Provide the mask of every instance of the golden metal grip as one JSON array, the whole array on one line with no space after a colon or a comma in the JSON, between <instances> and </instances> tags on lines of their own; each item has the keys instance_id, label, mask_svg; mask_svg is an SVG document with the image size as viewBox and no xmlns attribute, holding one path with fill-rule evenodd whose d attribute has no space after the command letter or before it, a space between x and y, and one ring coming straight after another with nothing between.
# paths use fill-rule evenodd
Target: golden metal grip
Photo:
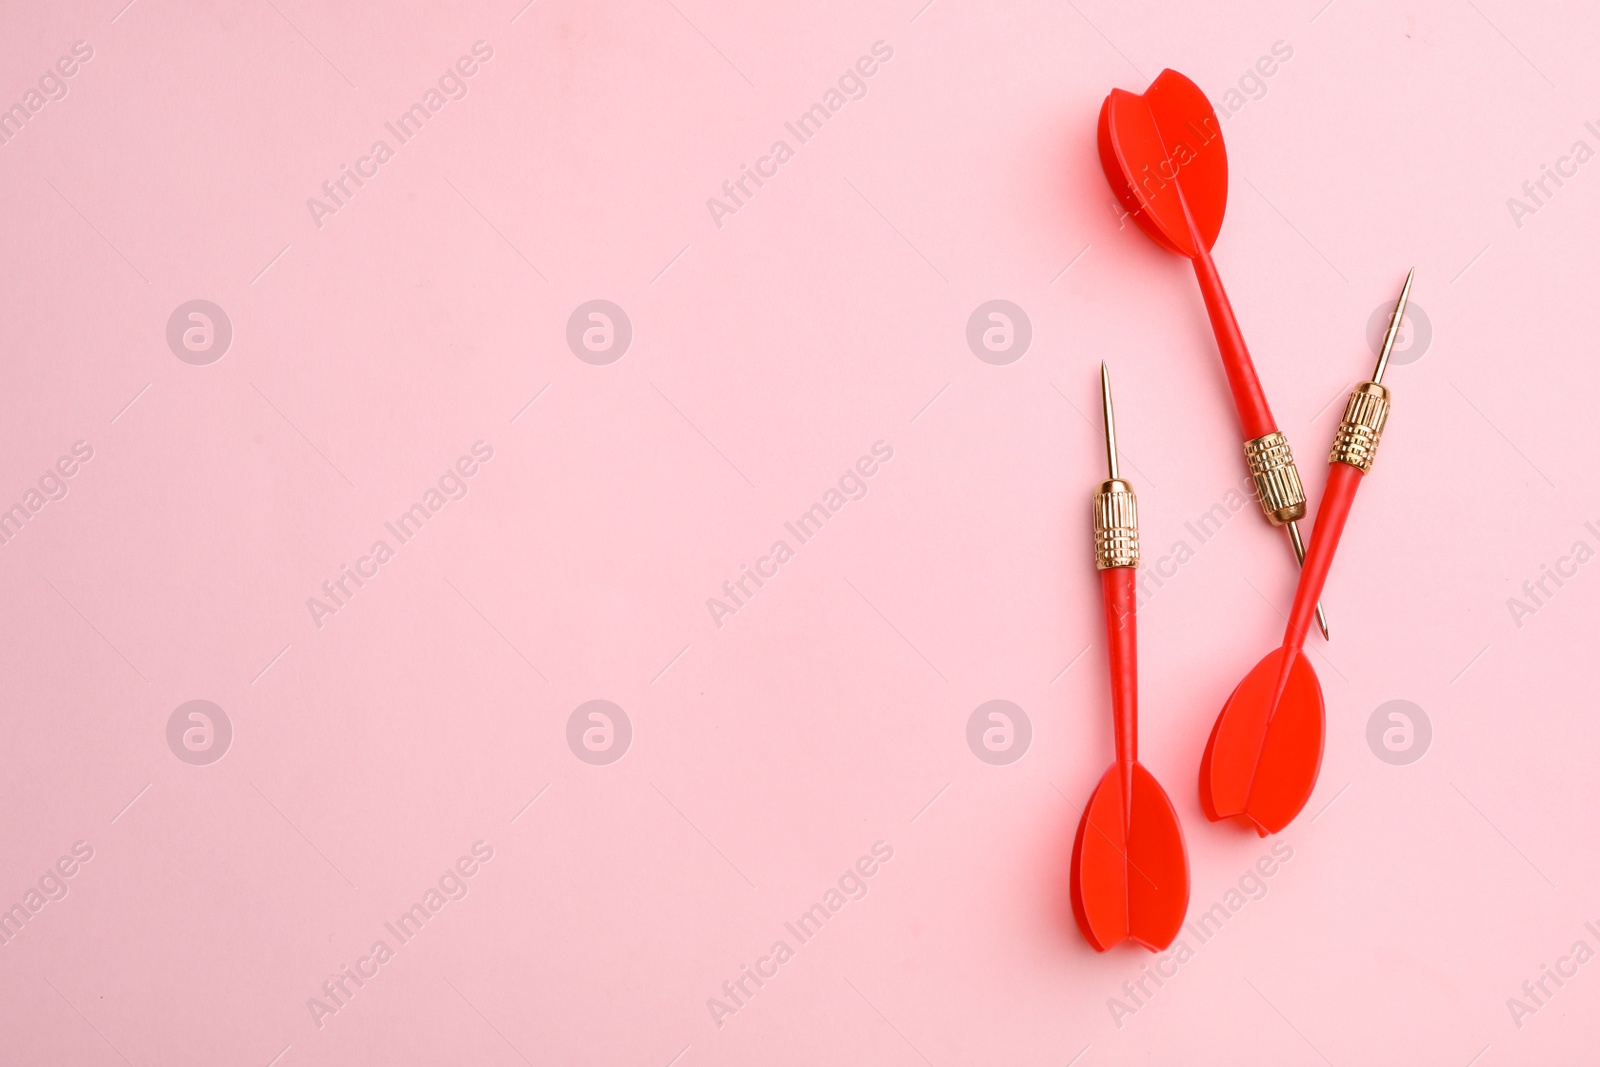
<instances>
[{"instance_id":1,"label":"golden metal grip","mask_svg":"<svg viewBox=\"0 0 1600 1067\"><path fill-rule=\"evenodd\" d=\"M1117 567L1137 567L1139 559L1138 525L1136 495L1130 483L1119 478L1113 478L1101 483L1094 495L1094 520L1095 562L1097 569L1102 570Z\"/></svg>"},{"instance_id":2,"label":"golden metal grip","mask_svg":"<svg viewBox=\"0 0 1600 1067\"><path fill-rule=\"evenodd\" d=\"M1390 392L1384 387L1373 380L1361 383L1349 396L1329 457L1329 463L1341 462L1356 467L1364 474L1370 471L1385 424L1390 405Z\"/></svg>"},{"instance_id":3,"label":"golden metal grip","mask_svg":"<svg viewBox=\"0 0 1600 1067\"><path fill-rule=\"evenodd\" d=\"M1260 504L1267 519L1276 527L1293 522L1306 515L1306 495L1285 436L1280 432L1273 433L1245 442L1245 452Z\"/></svg>"}]
</instances>

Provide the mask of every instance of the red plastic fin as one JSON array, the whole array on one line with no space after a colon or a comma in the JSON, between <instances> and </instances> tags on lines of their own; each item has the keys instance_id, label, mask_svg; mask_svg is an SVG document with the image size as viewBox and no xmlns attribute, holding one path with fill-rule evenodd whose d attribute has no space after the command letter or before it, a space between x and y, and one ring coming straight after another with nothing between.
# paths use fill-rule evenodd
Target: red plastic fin
<instances>
[{"instance_id":1,"label":"red plastic fin","mask_svg":"<svg viewBox=\"0 0 1600 1067\"><path fill-rule=\"evenodd\" d=\"M1074 848L1072 883L1074 912L1085 938L1100 951L1129 939L1152 951L1164 950L1175 940L1187 910L1189 895L1189 871L1184 838L1171 802L1152 775L1137 762L1131 766L1131 817L1124 819L1120 766L1114 764L1104 775L1084 811Z\"/></svg>"},{"instance_id":2,"label":"red plastic fin","mask_svg":"<svg viewBox=\"0 0 1600 1067\"><path fill-rule=\"evenodd\" d=\"M1260 660L1230 697L1219 716L1202 762L1200 786L1202 808L1213 821L1242 815L1263 835L1280 831L1304 808L1314 788L1322 757L1325 728L1322 693L1316 675L1304 653L1296 651L1282 695L1274 708L1272 700L1285 650L1280 648Z\"/></svg>"}]
</instances>

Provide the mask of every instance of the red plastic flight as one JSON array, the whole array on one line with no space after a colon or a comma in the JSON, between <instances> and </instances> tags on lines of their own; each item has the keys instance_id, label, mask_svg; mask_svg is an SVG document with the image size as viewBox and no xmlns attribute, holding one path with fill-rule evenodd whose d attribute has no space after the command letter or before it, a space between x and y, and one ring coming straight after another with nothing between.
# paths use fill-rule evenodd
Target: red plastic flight
<instances>
[{"instance_id":1,"label":"red plastic flight","mask_svg":"<svg viewBox=\"0 0 1600 1067\"><path fill-rule=\"evenodd\" d=\"M1108 642L1116 756L1084 809L1074 841L1071 870L1071 895L1074 914L1082 934L1100 952L1129 939L1155 952L1167 948L1176 937L1186 913L1189 896L1189 872L1184 838L1171 802L1153 776L1137 759L1136 571L1138 560L1137 505L1132 485L1119 478L1108 372L1102 363L1102 395L1110 478L1098 488L1094 498L1096 563L1101 575Z\"/></svg>"},{"instance_id":2,"label":"red plastic flight","mask_svg":"<svg viewBox=\"0 0 1600 1067\"><path fill-rule=\"evenodd\" d=\"M1370 469L1388 415L1390 392L1380 383L1404 313L1415 271L1410 272L1400 295L1371 381L1361 383L1349 396L1330 457L1331 469L1281 647L1264 657L1232 693L1217 720L1204 751L1199 782L1202 807L1212 822L1235 816L1245 818L1262 836L1282 830L1303 809L1314 788L1323 751L1324 709L1320 684L1303 648L1314 602L1322 590L1361 479Z\"/></svg>"},{"instance_id":3,"label":"red plastic flight","mask_svg":"<svg viewBox=\"0 0 1600 1067\"><path fill-rule=\"evenodd\" d=\"M1304 561L1304 548L1296 521L1305 514L1305 496L1286 439L1279 433L1233 311L1210 253L1222 226L1227 201L1228 165L1219 122L1203 92L1185 76L1168 68L1159 75L1143 95L1113 89L1103 104L1098 123L1098 152L1109 184L1140 229L1159 245L1192 261L1246 440L1245 451L1265 515L1272 525L1286 525L1298 560ZM1326 638L1327 620L1317 605L1317 620Z\"/></svg>"}]
</instances>

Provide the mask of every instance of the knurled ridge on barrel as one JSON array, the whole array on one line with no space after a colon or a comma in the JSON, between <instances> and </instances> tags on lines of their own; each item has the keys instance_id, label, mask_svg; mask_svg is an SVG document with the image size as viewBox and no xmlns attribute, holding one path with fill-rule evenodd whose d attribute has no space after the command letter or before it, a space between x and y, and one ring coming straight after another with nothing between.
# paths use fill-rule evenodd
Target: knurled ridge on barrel
<instances>
[{"instance_id":1,"label":"knurled ridge on barrel","mask_svg":"<svg viewBox=\"0 0 1600 1067\"><path fill-rule=\"evenodd\" d=\"M1341 462L1356 467L1365 474L1371 469L1386 421L1390 403L1388 390L1382 385L1372 382L1364 382L1353 391L1348 400L1329 457L1330 463Z\"/></svg>"},{"instance_id":2,"label":"knurled ridge on barrel","mask_svg":"<svg viewBox=\"0 0 1600 1067\"><path fill-rule=\"evenodd\" d=\"M1280 431L1245 442L1247 462L1263 512L1272 525L1281 525L1302 518L1306 513L1306 496L1286 438Z\"/></svg>"},{"instance_id":3,"label":"knurled ridge on barrel","mask_svg":"<svg viewBox=\"0 0 1600 1067\"><path fill-rule=\"evenodd\" d=\"M1131 485L1119 478L1103 482L1093 497L1096 568L1102 570L1116 567L1137 567L1139 558L1137 507L1136 497Z\"/></svg>"}]
</instances>

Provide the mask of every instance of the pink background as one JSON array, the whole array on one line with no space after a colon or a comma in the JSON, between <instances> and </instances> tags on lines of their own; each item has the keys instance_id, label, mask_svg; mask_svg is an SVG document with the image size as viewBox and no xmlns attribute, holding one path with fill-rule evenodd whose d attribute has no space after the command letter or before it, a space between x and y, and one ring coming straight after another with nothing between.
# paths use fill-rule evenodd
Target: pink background
<instances>
[{"instance_id":1,"label":"pink background","mask_svg":"<svg viewBox=\"0 0 1600 1067\"><path fill-rule=\"evenodd\" d=\"M106 2L12 5L0 17L0 105L10 106L80 40L94 55L0 152L5 211L0 507L19 502L78 440L94 454L0 551L0 663L6 683L0 907L11 908L80 840L94 855L0 950L0 1060L20 1064L681 1064L1520 1063L1588 1060L1600 1035L1600 963L1591 962L1518 1020L1506 1002L1600 927L1594 646L1600 565L1589 563L1518 619L1506 601L1600 527L1592 315L1600 163L1588 163L1519 221L1506 201L1594 132L1599 21L1571 5L1340 0L1271 5L947 0L761 6L697 0L460 3L426 15L392 4ZM1320 784L1266 887L1148 998L1122 992L1154 960L1139 949L1093 954L1073 929L1065 897L1070 834L1112 747L1087 500L1102 472L1094 372L1109 360L1150 564L1183 539L1196 553L1141 606L1145 762L1170 791L1189 835L1195 915L1221 901L1274 842L1202 819L1193 782L1206 731L1233 682L1277 641L1294 578L1286 547L1249 509L1200 546L1186 528L1240 480L1239 436L1188 268L1118 220L1092 148L1095 111L1111 86L1139 89L1168 64L1191 75L1219 105L1244 82L1224 127L1234 179L1217 261L1315 501L1342 393L1371 369L1365 325L1414 263L1431 345L1409 325L1390 427L1325 593L1335 641L1313 643L1330 726ZM867 487L719 629L705 606L879 440L894 450ZM481 39L494 57L320 229L305 205ZM320 629L306 605L479 440L494 457ZM478 843L494 850L452 901L319 1026L309 1003ZM224 758L203 767L177 759L165 731L175 708L197 698L222 707L234 731ZM990 766L967 747L967 717L991 698L1023 707L1034 736L1021 760ZM593 698L621 705L634 733L622 760L590 766L567 746L567 717ZM592 366L567 348L568 316L594 298L622 306L634 333L621 360ZM964 338L972 310L994 298L1025 309L1032 345L1004 367L979 361ZM234 333L221 360L192 366L167 346L168 316L194 298L220 305ZM1367 720L1388 700L1414 701L1433 725L1425 757L1394 767L1368 748ZM880 840L894 855L809 944L784 930ZM894 54L808 144L784 130L879 40ZM719 229L705 203L781 137L796 153ZM796 954L719 1028L705 1003L783 937ZM1280 41L1293 57L1251 76Z\"/></svg>"}]
</instances>

